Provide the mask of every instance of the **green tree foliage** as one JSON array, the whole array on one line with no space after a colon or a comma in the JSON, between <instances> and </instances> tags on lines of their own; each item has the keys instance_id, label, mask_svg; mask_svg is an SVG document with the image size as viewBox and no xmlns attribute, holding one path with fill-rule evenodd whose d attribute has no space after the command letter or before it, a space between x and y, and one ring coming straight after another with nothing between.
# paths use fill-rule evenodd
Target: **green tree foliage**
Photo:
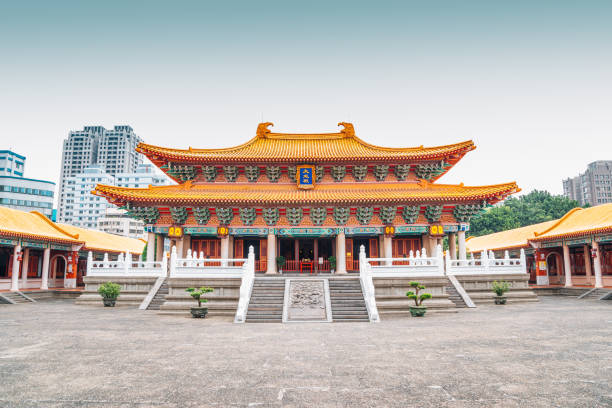
<instances>
[{"instance_id":1,"label":"green tree foliage","mask_svg":"<svg viewBox=\"0 0 612 408\"><path fill-rule=\"evenodd\" d=\"M472 218L470 228L470 235L475 236L479 236L547 221L560 218L572 209L580 206L578 202L567 198L563 196L555 196L546 191L534 190L528 194L515 198L510 198L504 202L501 206L492 207L480 214Z\"/></svg>"}]
</instances>

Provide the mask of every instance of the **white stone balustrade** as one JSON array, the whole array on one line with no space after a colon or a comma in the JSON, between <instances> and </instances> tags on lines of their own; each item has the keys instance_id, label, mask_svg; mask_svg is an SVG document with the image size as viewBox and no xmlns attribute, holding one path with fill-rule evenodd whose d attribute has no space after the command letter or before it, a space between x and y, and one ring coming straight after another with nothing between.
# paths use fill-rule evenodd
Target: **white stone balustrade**
<instances>
[{"instance_id":1,"label":"white stone balustrade","mask_svg":"<svg viewBox=\"0 0 612 408\"><path fill-rule=\"evenodd\" d=\"M370 264L366 260L365 248L362 244L360 247L359 261L360 273L360 282L370 322L380 322L380 319L375 299L375 288L373 282Z\"/></svg>"},{"instance_id":2,"label":"white stone balustrade","mask_svg":"<svg viewBox=\"0 0 612 408\"><path fill-rule=\"evenodd\" d=\"M504 258L496 259L492 251L487 252L486 250L482 251L480 258L464 259L455 260L451 259L449 254L446 255L446 273L449 275L479 275L502 274L523 274L527 273L525 252L521 248L520 258L510 258L507 250L504 254Z\"/></svg>"},{"instance_id":3,"label":"white stone balustrade","mask_svg":"<svg viewBox=\"0 0 612 408\"><path fill-rule=\"evenodd\" d=\"M88 252L87 269L86 276L103 277L159 277L167 275L167 255L165 252L161 262L152 261L146 262L140 260L132 261L132 253L119 254L117 261L109 261L108 254L105 253L102 261L94 261L92 252Z\"/></svg>"},{"instance_id":4,"label":"white stone balustrade","mask_svg":"<svg viewBox=\"0 0 612 408\"><path fill-rule=\"evenodd\" d=\"M249 246L249 251L247 260L242 277L242 280L240 288L240 294L239 301L234 321L237 323L244 323L246 319L246 316L255 278L255 255L253 246Z\"/></svg>"},{"instance_id":5,"label":"white stone balustrade","mask_svg":"<svg viewBox=\"0 0 612 408\"><path fill-rule=\"evenodd\" d=\"M376 278L381 277L401 277L424 276L442 276L445 274L444 269L444 261L442 253L442 249L439 244L436 248L436 254L432 257L428 257L427 252L425 248L414 253L410 250L409 257L405 258L365 258L365 263L370 268L372 276Z\"/></svg>"},{"instance_id":6,"label":"white stone balustrade","mask_svg":"<svg viewBox=\"0 0 612 408\"><path fill-rule=\"evenodd\" d=\"M173 247L170 258L170 278L242 278L246 270L252 267L254 271L254 261L252 266L248 264L248 259L244 258L240 259L229 259L225 258L217 259L206 259L201 251L199 255L188 250L186 258L178 258L176 247Z\"/></svg>"}]
</instances>

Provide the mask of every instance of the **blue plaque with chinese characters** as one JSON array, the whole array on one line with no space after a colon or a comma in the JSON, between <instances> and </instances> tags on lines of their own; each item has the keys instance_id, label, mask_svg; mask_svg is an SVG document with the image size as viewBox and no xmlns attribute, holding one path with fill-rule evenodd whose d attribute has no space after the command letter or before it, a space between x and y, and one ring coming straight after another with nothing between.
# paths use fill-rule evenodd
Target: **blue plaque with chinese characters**
<instances>
[{"instance_id":1,"label":"blue plaque with chinese characters","mask_svg":"<svg viewBox=\"0 0 612 408\"><path fill-rule=\"evenodd\" d=\"M315 178L315 165L301 165L297 167L297 176L296 174L298 188L307 189L314 188Z\"/></svg>"}]
</instances>

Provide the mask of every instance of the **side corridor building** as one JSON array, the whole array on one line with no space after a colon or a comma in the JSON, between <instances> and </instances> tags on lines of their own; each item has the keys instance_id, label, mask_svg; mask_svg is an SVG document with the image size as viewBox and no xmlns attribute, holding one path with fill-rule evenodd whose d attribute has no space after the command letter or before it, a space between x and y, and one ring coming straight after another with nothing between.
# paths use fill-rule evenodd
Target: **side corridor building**
<instances>
[{"instance_id":1,"label":"side corridor building","mask_svg":"<svg viewBox=\"0 0 612 408\"><path fill-rule=\"evenodd\" d=\"M540 285L549 285L562 284L569 287L573 286L612 287L612 203L583 209L578 207L570 211L560 219L478 237L467 238L467 250L475 255L484 250L492 250L500 257L505 250L516 255L522 248L526 251L531 282Z\"/></svg>"}]
</instances>

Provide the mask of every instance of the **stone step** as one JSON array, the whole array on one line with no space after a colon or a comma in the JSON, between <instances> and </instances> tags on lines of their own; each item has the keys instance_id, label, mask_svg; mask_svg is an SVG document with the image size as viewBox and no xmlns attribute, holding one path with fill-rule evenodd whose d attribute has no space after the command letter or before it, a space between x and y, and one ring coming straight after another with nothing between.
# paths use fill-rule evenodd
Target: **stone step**
<instances>
[{"instance_id":1,"label":"stone step","mask_svg":"<svg viewBox=\"0 0 612 408\"><path fill-rule=\"evenodd\" d=\"M351 315L357 315L362 316L364 315L364 311L367 312L367 310L363 309L349 310L351 309L345 309L341 310L336 310L332 312L332 316Z\"/></svg>"},{"instance_id":2,"label":"stone step","mask_svg":"<svg viewBox=\"0 0 612 408\"><path fill-rule=\"evenodd\" d=\"M282 323L282 319L261 319L247 318L246 322L251 323Z\"/></svg>"},{"instance_id":3,"label":"stone step","mask_svg":"<svg viewBox=\"0 0 612 408\"><path fill-rule=\"evenodd\" d=\"M364 315L363 313L357 314L349 314L341 313L343 314L338 314L332 315L332 320L338 320L338 319L355 321L356 320L362 320L369 321L367 314Z\"/></svg>"}]
</instances>

